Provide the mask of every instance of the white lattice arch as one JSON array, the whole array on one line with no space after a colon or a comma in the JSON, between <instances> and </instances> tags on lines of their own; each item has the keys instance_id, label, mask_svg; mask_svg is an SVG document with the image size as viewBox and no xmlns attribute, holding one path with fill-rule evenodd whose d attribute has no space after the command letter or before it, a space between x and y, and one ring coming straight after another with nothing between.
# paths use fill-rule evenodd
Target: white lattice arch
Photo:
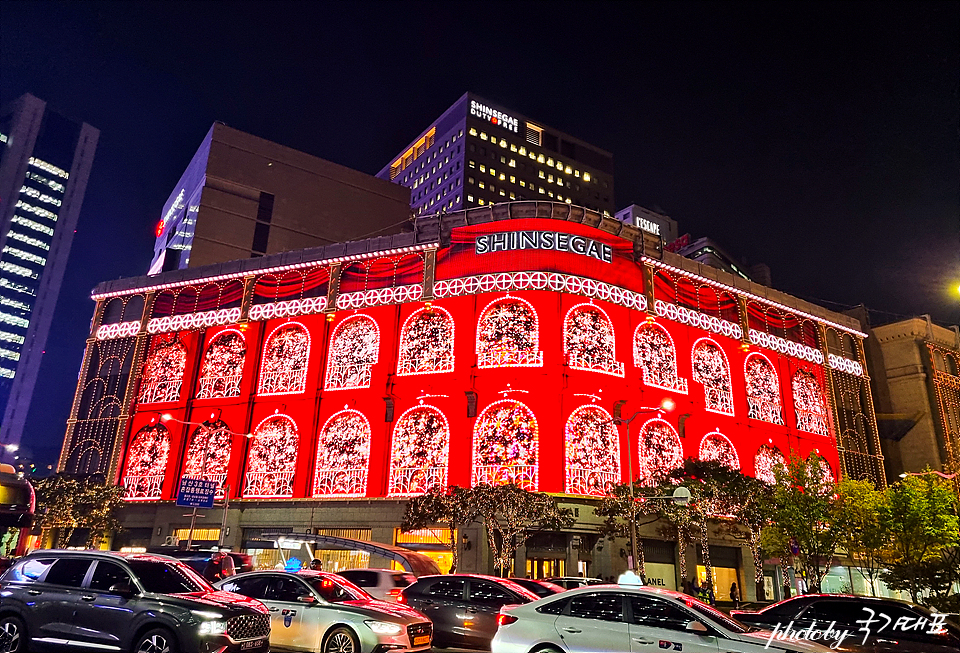
<instances>
[{"instance_id":1,"label":"white lattice arch","mask_svg":"<svg viewBox=\"0 0 960 653\"><path fill-rule=\"evenodd\" d=\"M634 331L632 343L634 366L639 368L643 371L642 380L644 384L663 389L672 390L684 394L688 394L688 386L687 379L679 377L677 365L677 349L674 341L668 330L661 325L654 321L645 321L638 325ZM674 383L673 385L661 384L654 383L648 376L641 360L639 360L637 344L640 336L641 330L654 331L661 333L668 339L673 352L673 364L672 368Z\"/></svg>"},{"instance_id":2,"label":"white lattice arch","mask_svg":"<svg viewBox=\"0 0 960 653\"><path fill-rule=\"evenodd\" d=\"M705 435L701 441L698 453L699 460L709 460L722 462L719 458L711 455L709 441L712 440L721 444L732 455L734 463L733 468L738 470L741 468L740 463L739 456L731 440L726 436L718 431L713 431Z\"/></svg>"},{"instance_id":3,"label":"white lattice arch","mask_svg":"<svg viewBox=\"0 0 960 653\"><path fill-rule=\"evenodd\" d=\"M260 385L258 388L258 395L263 395L296 394L302 392L305 388L305 379L308 366L309 368L310 353L312 342L310 332L300 321L289 321L279 325L272 330L264 342L260 373ZM265 355L271 344L274 337L280 330L289 328L294 327L298 328L306 335L307 343L306 363L303 370L303 387L299 390L275 392L263 392L264 374L263 366L267 360Z\"/></svg>"},{"instance_id":4,"label":"white lattice arch","mask_svg":"<svg viewBox=\"0 0 960 653\"><path fill-rule=\"evenodd\" d=\"M409 496L423 493L433 486L446 486L447 476L447 467L449 462L450 429L448 419L439 408L429 404L419 404L403 412L396 420L391 439L391 451L388 496ZM430 467L408 468L396 465L396 447L398 440L397 428L403 423L407 415L419 411L428 411L434 414L442 421L446 435L441 457L443 464Z\"/></svg>"},{"instance_id":5,"label":"white lattice arch","mask_svg":"<svg viewBox=\"0 0 960 653\"><path fill-rule=\"evenodd\" d=\"M691 362L695 357L694 355L700 345L708 343L717 349L721 354L725 365L727 381L730 387L730 394L728 401L722 402L729 405L728 410L720 410L709 407L709 402L706 402L705 410L722 414L735 415L733 400L732 377L732 372L729 360L724 350L717 341L709 337L701 337L692 344L691 349ZM696 369L696 365L692 365L692 374L693 380L703 384L703 380L698 373ZM705 401L706 399L707 389L704 385Z\"/></svg>"},{"instance_id":6,"label":"white lattice arch","mask_svg":"<svg viewBox=\"0 0 960 653\"><path fill-rule=\"evenodd\" d=\"M408 363L404 357L405 351L404 344L406 340L408 329L414 319L426 312L428 309L424 307L411 313L404 321L400 333L400 340L397 367L397 373L401 376L417 374L427 374L444 372L453 370L454 357L455 329L455 323L451 314L444 308L437 306L431 306L429 310L434 313L442 313L448 322L450 327L450 362L449 369L434 370L426 371L404 371L408 369Z\"/></svg>"},{"instance_id":7,"label":"white lattice arch","mask_svg":"<svg viewBox=\"0 0 960 653\"><path fill-rule=\"evenodd\" d=\"M490 309L497 304L512 301L518 302L527 306L530 310L534 319L534 348L539 348L539 319L538 314L532 304L528 301L522 298L510 295L505 296L494 300L490 302L484 307L480 313L478 324L482 322L486 317ZM478 337L476 340L476 352L480 354L480 342Z\"/></svg>"},{"instance_id":8,"label":"white lattice arch","mask_svg":"<svg viewBox=\"0 0 960 653\"><path fill-rule=\"evenodd\" d=\"M381 340L381 333L377 321L369 315L360 313L348 317L339 323L331 336L327 356L327 361L324 385L324 390L334 390L364 388L370 387L372 371L372 366L379 362L379 351ZM375 337L375 345L372 352L372 359L359 364L354 363L346 365L336 359L333 354L339 338L341 338L346 326L359 322L365 323L372 326Z\"/></svg>"},{"instance_id":9,"label":"white lattice arch","mask_svg":"<svg viewBox=\"0 0 960 653\"><path fill-rule=\"evenodd\" d=\"M605 409L595 404L585 404L572 411L567 420L565 427L565 443L566 493L593 496L604 496L610 488L621 482L620 463L620 448L619 435L613 424L613 418ZM577 435L571 425L574 419L578 414L587 411L599 413L603 420L603 424L609 424L612 431L612 448L605 456L609 465L607 469L591 469L571 465L570 449Z\"/></svg>"},{"instance_id":10,"label":"white lattice arch","mask_svg":"<svg viewBox=\"0 0 960 653\"><path fill-rule=\"evenodd\" d=\"M539 427L535 414L525 403L511 399L501 399L490 404L481 413L474 424L473 435L472 459L473 485L483 482L491 484L515 483L526 489L536 491L538 487L539 449ZM480 465L478 460L479 430L485 423L488 414L504 405L518 405L524 410L531 420L533 425L533 439L532 446L535 456L535 461L533 465L518 465L504 464Z\"/></svg>"},{"instance_id":11,"label":"white lattice arch","mask_svg":"<svg viewBox=\"0 0 960 653\"><path fill-rule=\"evenodd\" d=\"M563 350L565 358L573 369L586 369L623 377L624 373L624 365L616 360L616 334L614 324L605 310L591 301L578 304L570 308L565 315L563 323ZM600 365L590 364L586 361L573 361L568 358L572 352L568 348L567 337L572 318L576 312L594 311L599 313L605 321L610 333L610 361Z\"/></svg>"},{"instance_id":12,"label":"white lattice arch","mask_svg":"<svg viewBox=\"0 0 960 653\"><path fill-rule=\"evenodd\" d=\"M770 413L764 417L760 417L765 421L783 425L782 410L782 390L780 384L779 375L776 368L768 357L761 352L751 352L744 358L744 378L746 383L748 403L749 405L750 399L756 399L750 394L749 371L749 364L752 359L756 358L765 362L773 374L774 384L777 395L777 404L775 410L765 411L761 409L760 413ZM751 405L750 409L751 417L754 410Z\"/></svg>"},{"instance_id":13,"label":"white lattice arch","mask_svg":"<svg viewBox=\"0 0 960 653\"><path fill-rule=\"evenodd\" d=\"M671 424L662 418L651 418L642 425L638 435L637 446L639 468L637 476L642 480L647 481L653 480L654 476L652 463L659 462L660 471L666 472L681 466L683 462L683 450L681 441L677 432ZM643 445L643 441L649 427L655 425L665 425L670 436L670 458L664 460L662 451L659 458L654 458L647 453Z\"/></svg>"},{"instance_id":14,"label":"white lattice arch","mask_svg":"<svg viewBox=\"0 0 960 653\"><path fill-rule=\"evenodd\" d=\"M314 474L313 497L354 497L365 496L367 484L367 472L369 465L369 448L372 438L372 430L369 420L362 412L352 409L345 408L329 416L320 429L315 460L317 464ZM367 443L367 456L362 464L352 468L322 469L319 466L320 448L331 424L336 420L349 415L362 421L364 432Z\"/></svg>"}]
</instances>

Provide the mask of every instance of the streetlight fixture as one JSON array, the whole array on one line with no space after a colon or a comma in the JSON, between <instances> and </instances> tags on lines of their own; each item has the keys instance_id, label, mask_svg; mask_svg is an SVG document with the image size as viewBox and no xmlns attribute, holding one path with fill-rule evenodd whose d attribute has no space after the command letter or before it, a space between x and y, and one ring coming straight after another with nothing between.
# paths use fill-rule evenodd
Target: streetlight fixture
<instances>
[{"instance_id":1,"label":"streetlight fixture","mask_svg":"<svg viewBox=\"0 0 960 653\"><path fill-rule=\"evenodd\" d=\"M630 500L630 509L629 520L631 547L632 555L630 568L635 571L638 558L638 547L635 529L635 504L634 479L632 469L632 458L630 432L630 424L640 415L655 412L659 414L672 411L677 405L671 397L665 397L657 407L643 407L639 409L629 418L622 417L622 409L628 400L620 400L615 403L613 409L613 423L619 425L626 425L627 452Z\"/></svg>"}]
</instances>

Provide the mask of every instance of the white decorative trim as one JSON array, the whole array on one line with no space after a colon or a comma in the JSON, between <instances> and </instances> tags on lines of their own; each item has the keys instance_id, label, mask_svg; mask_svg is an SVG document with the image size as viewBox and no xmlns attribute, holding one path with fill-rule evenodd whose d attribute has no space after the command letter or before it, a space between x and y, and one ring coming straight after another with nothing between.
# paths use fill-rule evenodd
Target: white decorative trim
<instances>
[{"instance_id":1,"label":"white decorative trim","mask_svg":"<svg viewBox=\"0 0 960 653\"><path fill-rule=\"evenodd\" d=\"M422 297L422 284L412 284L402 286L390 287L340 294L337 298L337 308L342 310L357 309L376 306L417 301Z\"/></svg>"},{"instance_id":2,"label":"white decorative trim","mask_svg":"<svg viewBox=\"0 0 960 653\"><path fill-rule=\"evenodd\" d=\"M783 354L788 355L822 365L824 361L824 357L822 351L802 344L787 340L771 334L754 329L749 329L750 342L752 343Z\"/></svg>"},{"instance_id":3,"label":"white decorative trim","mask_svg":"<svg viewBox=\"0 0 960 653\"><path fill-rule=\"evenodd\" d=\"M729 321L657 299L654 304L656 315L677 322L704 329L714 333L736 339L741 339L743 334L740 325Z\"/></svg>"},{"instance_id":4,"label":"white decorative trim","mask_svg":"<svg viewBox=\"0 0 960 653\"><path fill-rule=\"evenodd\" d=\"M248 316L251 321L267 320L275 318L291 317L310 314L314 314L322 312L326 306L326 296L301 299L251 305Z\"/></svg>"},{"instance_id":5,"label":"white decorative trim","mask_svg":"<svg viewBox=\"0 0 960 653\"><path fill-rule=\"evenodd\" d=\"M850 374L858 377L863 375L863 370L862 365L858 362L839 356L830 353L828 356L829 365L832 369Z\"/></svg>"},{"instance_id":6,"label":"white decorative trim","mask_svg":"<svg viewBox=\"0 0 960 653\"><path fill-rule=\"evenodd\" d=\"M235 324L240 320L242 310L238 307L233 308L198 313L151 318L147 325L147 333L154 334L224 325Z\"/></svg>"},{"instance_id":7,"label":"white decorative trim","mask_svg":"<svg viewBox=\"0 0 960 653\"><path fill-rule=\"evenodd\" d=\"M110 324L100 326L97 330L96 335L96 339L101 340L107 340L134 336L138 334L140 330L140 320Z\"/></svg>"}]
</instances>

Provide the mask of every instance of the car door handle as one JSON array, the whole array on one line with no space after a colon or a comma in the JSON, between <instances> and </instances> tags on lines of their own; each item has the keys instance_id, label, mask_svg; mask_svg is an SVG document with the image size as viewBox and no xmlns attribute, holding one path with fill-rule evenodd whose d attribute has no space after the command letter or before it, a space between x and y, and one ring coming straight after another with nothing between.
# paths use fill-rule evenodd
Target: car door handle
<instances>
[{"instance_id":1,"label":"car door handle","mask_svg":"<svg viewBox=\"0 0 960 653\"><path fill-rule=\"evenodd\" d=\"M279 612L279 608L275 607L271 607L267 609L269 609L269 612Z\"/></svg>"},{"instance_id":2,"label":"car door handle","mask_svg":"<svg viewBox=\"0 0 960 653\"><path fill-rule=\"evenodd\" d=\"M97 595L81 595L81 600L89 602L95 600L96 596Z\"/></svg>"},{"instance_id":3,"label":"car door handle","mask_svg":"<svg viewBox=\"0 0 960 653\"><path fill-rule=\"evenodd\" d=\"M579 629L567 627L565 627L561 629L568 633L580 633L583 632Z\"/></svg>"},{"instance_id":4,"label":"car door handle","mask_svg":"<svg viewBox=\"0 0 960 653\"><path fill-rule=\"evenodd\" d=\"M28 590L28 594L32 596L37 596L42 594L42 591L33 589L32 590Z\"/></svg>"},{"instance_id":5,"label":"car door handle","mask_svg":"<svg viewBox=\"0 0 960 653\"><path fill-rule=\"evenodd\" d=\"M633 638L633 641L637 643L646 645L653 644L653 640L646 639L642 638Z\"/></svg>"}]
</instances>

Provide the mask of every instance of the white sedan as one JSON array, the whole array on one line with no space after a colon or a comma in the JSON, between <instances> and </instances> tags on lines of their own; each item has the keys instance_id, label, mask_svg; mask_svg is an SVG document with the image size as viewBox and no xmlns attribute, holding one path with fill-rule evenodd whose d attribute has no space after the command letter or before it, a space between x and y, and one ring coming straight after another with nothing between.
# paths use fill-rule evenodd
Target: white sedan
<instances>
[{"instance_id":1,"label":"white sedan","mask_svg":"<svg viewBox=\"0 0 960 653\"><path fill-rule=\"evenodd\" d=\"M638 585L595 585L572 590L520 606L507 606L500 610L499 627L491 646L492 653L663 653L670 651L692 653L832 653L831 649L821 644L801 639L777 639L769 632L750 629L716 609L685 594Z\"/></svg>"}]
</instances>

